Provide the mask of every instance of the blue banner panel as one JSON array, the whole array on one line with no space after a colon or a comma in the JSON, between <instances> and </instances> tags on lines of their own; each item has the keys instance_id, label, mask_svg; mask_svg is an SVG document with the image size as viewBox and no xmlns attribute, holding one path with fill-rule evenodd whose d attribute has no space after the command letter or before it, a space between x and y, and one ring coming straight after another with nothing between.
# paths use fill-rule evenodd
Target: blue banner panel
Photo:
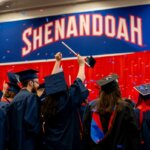
<instances>
[{"instance_id":1,"label":"blue banner panel","mask_svg":"<svg viewBox=\"0 0 150 150\"><path fill-rule=\"evenodd\" d=\"M78 13L73 13L61 15L44 17L29 19L18 21L6 22L0 23L0 63L6 63L28 61L39 61L47 59L52 59L55 53L59 51L63 52L63 57L67 58L75 56L69 52L61 43L63 41L67 44L74 50L84 56L89 55L105 55L123 53L137 52L141 51L150 50L150 42L149 38L150 32L150 21L149 17L150 11L150 5L142 5L140 6L134 6L130 7L116 8L104 10L100 10Z\"/></svg>"}]
</instances>

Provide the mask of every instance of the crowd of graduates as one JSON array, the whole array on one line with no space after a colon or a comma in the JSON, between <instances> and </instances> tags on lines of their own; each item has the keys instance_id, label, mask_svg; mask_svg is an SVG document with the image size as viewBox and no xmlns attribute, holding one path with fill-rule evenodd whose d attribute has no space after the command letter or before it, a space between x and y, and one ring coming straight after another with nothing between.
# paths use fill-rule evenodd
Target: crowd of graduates
<instances>
[{"instance_id":1,"label":"crowd of graduates","mask_svg":"<svg viewBox=\"0 0 150 150\"><path fill-rule=\"evenodd\" d=\"M37 70L30 69L17 72L8 72L9 81L3 85L3 91L1 92L0 111L0 150L150 150L149 140L150 142L150 84L146 84L134 87L139 93L138 103L134 104L132 100L122 98L118 80L118 74L111 74L97 81L97 83L101 88L97 99L90 102L87 101L89 92L84 83L85 77L85 61L79 54L77 58L79 66L77 77L70 87L67 86L62 68L60 66L62 58L62 55L59 51L55 56L55 63L52 71L50 75L45 77L45 82L40 85L37 74Z\"/></svg>"}]
</instances>

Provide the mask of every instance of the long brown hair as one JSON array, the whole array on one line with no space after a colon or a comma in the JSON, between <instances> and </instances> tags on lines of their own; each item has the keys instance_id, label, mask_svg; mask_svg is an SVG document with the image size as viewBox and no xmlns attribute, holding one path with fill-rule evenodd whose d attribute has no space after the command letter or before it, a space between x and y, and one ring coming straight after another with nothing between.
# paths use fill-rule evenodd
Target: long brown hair
<instances>
[{"instance_id":1,"label":"long brown hair","mask_svg":"<svg viewBox=\"0 0 150 150\"><path fill-rule=\"evenodd\" d=\"M101 91L99 95L99 97L97 103L97 111L101 113L102 114L106 112L112 113L111 112L113 111L114 107L117 103L118 101L122 99L121 92L119 86L115 88L110 92L109 93L102 90Z\"/></svg>"},{"instance_id":2,"label":"long brown hair","mask_svg":"<svg viewBox=\"0 0 150 150\"><path fill-rule=\"evenodd\" d=\"M45 99L45 100L41 109L41 112L45 119L51 118L52 117L56 115L57 111L58 103L57 96L55 95L48 95Z\"/></svg>"},{"instance_id":3,"label":"long brown hair","mask_svg":"<svg viewBox=\"0 0 150 150\"><path fill-rule=\"evenodd\" d=\"M56 116L59 111L59 102L61 99L62 98L66 98L67 100L68 94L67 90L66 92L62 92L55 94L46 96L45 100L41 109L41 112L44 118L44 119L48 120L46 119L50 119Z\"/></svg>"}]
</instances>

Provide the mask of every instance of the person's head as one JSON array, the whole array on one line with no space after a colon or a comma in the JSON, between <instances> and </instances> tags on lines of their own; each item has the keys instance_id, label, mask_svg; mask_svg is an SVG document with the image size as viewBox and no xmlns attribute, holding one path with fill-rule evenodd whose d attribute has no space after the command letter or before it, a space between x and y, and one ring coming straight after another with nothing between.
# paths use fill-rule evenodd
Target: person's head
<instances>
[{"instance_id":1,"label":"person's head","mask_svg":"<svg viewBox=\"0 0 150 150\"><path fill-rule=\"evenodd\" d=\"M38 78L34 78L36 79L29 80L22 82L22 87L29 89L30 89L31 92L35 93L37 90L39 85L39 81Z\"/></svg>"},{"instance_id":2,"label":"person's head","mask_svg":"<svg viewBox=\"0 0 150 150\"><path fill-rule=\"evenodd\" d=\"M133 87L138 91L139 95L138 99L137 106L139 105L144 101L150 100L150 84L143 84L141 85Z\"/></svg>"},{"instance_id":3,"label":"person's head","mask_svg":"<svg viewBox=\"0 0 150 150\"><path fill-rule=\"evenodd\" d=\"M64 73L63 72L59 72L61 73L58 73L45 77L45 87L46 97L43 105L42 110L43 115L47 118L47 117L50 118L56 115L59 108L58 107L58 101L62 101L60 100L67 96L67 85L64 77Z\"/></svg>"},{"instance_id":4,"label":"person's head","mask_svg":"<svg viewBox=\"0 0 150 150\"><path fill-rule=\"evenodd\" d=\"M15 93L11 91L6 91L3 96L5 98L9 100L10 101L12 101L14 98L16 94L17 93Z\"/></svg>"},{"instance_id":5,"label":"person's head","mask_svg":"<svg viewBox=\"0 0 150 150\"><path fill-rule=\"evenodd\" d=\"M12 101L16 94L20 91L20 87L16 84L15 83L7 82L8 87L7 88L7 89L4 94L3 97L9 100L10 101Z\"/></svg>"},{"instance_id":6,"label":"person's head","mask_svg":"<svg viewBox=\"0 0 150 150\"><path fill-rule=\"evenodd\" d=\"M114 74L110 74L112 75L109 75L103 78L97 82L98 84L101 88L101 90L99 96L98 105L97 109L102 113L108 112L112 112L114 108L118 101L122 99L121 93L118 82L118 75Z\"/></svg>"},{"instance_id":7,"label":"person's head","mask_svg":"<svg viewBox=\"0 0 150 150\"><path fill-rule=\"evenodd\" d=\"M12 101L17 93L20 91L20 87L18 86L18 82L17 78L15 74L11 72L8 72L7 74L9 81L9 82L4 83L6 84L6 88L4 93L3 94L3 98L8 99L6 100Z\"/></svg>"},{"instance_id":8,"label":"person's head","mask_svg":"<svg viewBox=\"0 0 150 150\"><path fill-rule=\"evenodd\" d=\"M30 92L36 92L39 86L39 82L37 74L36 74L38 71L31 69L27 69L29 70L25 70L20 72L15 73L19 76L19 80L21 83L23 88L27 88Z\"/></svg>"},{"instance_id":9,"label":"person's head","mask_svg":"<svg viewBox=\"0 0 150 150\"><path fill-rule=\"evenodd\" d=\"M41 110L43 115L45 119L50 119L56 116L57 114L60 110L61 105L60 107L59 105L60 101L64 99L65 97L66 101L68 97L68 93L66 92L58 92L58 93L50 95L48 95L46 96L42 106L42 110Z\"/></svg>"}]
</instances>

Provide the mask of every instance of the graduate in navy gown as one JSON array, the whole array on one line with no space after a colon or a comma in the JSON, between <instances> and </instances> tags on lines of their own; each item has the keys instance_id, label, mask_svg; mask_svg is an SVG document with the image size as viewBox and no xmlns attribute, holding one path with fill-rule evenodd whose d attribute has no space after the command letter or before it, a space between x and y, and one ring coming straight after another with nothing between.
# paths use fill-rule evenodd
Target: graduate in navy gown
<instances>
[{"instance_id":1,"label":"graduate in navy gown","mask_svg":"<svg viewBox=\"0 0 150 150\"><path fill-rule=\"evenodd\" d=\"M13 101L10 106L10 109L9 114L10 120L9 121L11 125L10 136L11 141L10 142L10 150L36 150L40 147L38 147L39 141L38 142L39 134L41 129L40 124L40 118L39 103L37 99L37 97L35 93L39 85L38 78L36 74L38 71L31 69L27 70L15 73L19 76L19 79L22 84L22 88L18 94L15 97Z\"/></svg>"},{"instance_id":2,"label":"graduate in navy gown","mask_svg":"<svg viewBox=\"0 0 150 150\"><path fill-rule=\"evenodd\" d=\"M135 110L136 114L139 127L140 135L140 146L141 150L150 150L150 84L143 84L145 85L136 86L135 88L139 93L139 97L136 109Z\"/></svg>"},{"instance_id":3,"label":"graduate in navy gown","mask_svg":"<svg viewBox=\"0 0 150 150\"><path fill-rule=\"evenodd\" d=\"M61 53L57 53L55 56L56 60L53 70L50 76L46 77L45 78L45 88L47 96L44 102L42 110L42 113L44 117L45 123L45 150L80 150L81 148L80 130L79 111L80 106L82 102L86 99L88 95L88 91L85 87L83 83L83 82L85 78L85 64L83 59L79 54L78 57L79 69L77 77L73 84L68 88L64 77L64 73L60 71L60 66L62 55Z\"/></svg>"},{"instance_id":4,"label":"graduate in navy gown","mask_svg":"<svg viewBox=\"0 0 150 150\"><path fill-rule=\"evenodd\" d=\"M8 116L9 106L13 99L15 95L19 92L20 88L17 84L18 81L17 80L14 73L9 72L8 74L9 82L5 83L5 85L4 85L6 89L4 90L4 87L3 88L4 93L3 96L3 97L0 103L0 140L1 138L0 143L0 150L4 150L4 149L8 148L9 140L9 128L10 126Z\"/></svg>"},{"instance_id":5,"label":"graduate in navy gown","mask_svg":"<svg viewBox=\"0 0 150 150\"><path fill-rule=\"evenodd\" d=\"M138 129L137 127L135 115L132 107L129 103L122 100L122 98L118 82L118 75L114 74L112 74L103 78L97 82L98 84L101 88L100 94L97 100L93 101L87 106L84 118L84 127L83 125L84 132L85 146L85 150L138 150L139 146L139 138Z\"/></svg>"},{"instance_id":6,"label":"graduate in navy gown","mask_svg":"<svg viewBox=\"0 0 150 150\"><path fill-rule=\"evenodd\" d=\"M5 83L4 87L5 85L7 87L3 95L2 101L8 103L12 102L16 94L20 91L20 87L19 87L17 78L15 74L11 72L9 72L7 73L9 81L10 82Z\"/></svg>"},{"instance_id":7,"label":"graduate in navy gown","mask_svg":"<svg viewBox=\"0 0 150 150\"><path fill-rule=\"evenodd\" d=\"M4 102L0 102L0 150L6 150L8 141L8 130L7 123L8 125L7 118L7 104Z\"/></svg>"}]
</instances>

